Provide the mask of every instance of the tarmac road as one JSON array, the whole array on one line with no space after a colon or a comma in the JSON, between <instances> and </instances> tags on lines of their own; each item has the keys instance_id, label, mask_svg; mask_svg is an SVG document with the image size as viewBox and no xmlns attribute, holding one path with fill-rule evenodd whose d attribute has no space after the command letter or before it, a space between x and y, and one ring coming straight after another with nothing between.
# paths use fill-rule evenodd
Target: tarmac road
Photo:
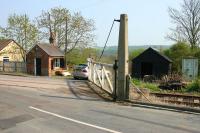
<instances>
[{"instance_id":1,"label":"tarmac road","mask_svg":"<svg viewBox=\"0 0 200 133\"><path fill-rule=\"evenodd\" d=\"M59 79L53 79L46 77L23 77L0 75L0 133L162 133L200 133L200 115L182 113L163 110L158 110L138 107L124 106L105 101L95 93L93 89L89 87L87 81L80 81Z\"/></svg>"}]
</instances>

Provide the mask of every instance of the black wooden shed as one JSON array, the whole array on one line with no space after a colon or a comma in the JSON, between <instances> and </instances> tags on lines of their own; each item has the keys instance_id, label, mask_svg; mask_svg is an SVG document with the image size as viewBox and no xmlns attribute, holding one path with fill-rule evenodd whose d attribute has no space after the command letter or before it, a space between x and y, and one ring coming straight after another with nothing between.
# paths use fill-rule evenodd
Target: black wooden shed
<instances>
[{"instance_id":1,"label":"black wooden shed","mask_svg":"<svg viewBox=\"0 0 200 133\"><path fill-rule=\"evenodd\" d=\"M160 76L165 75L169 73L171 69L171 65L172 61L167 57L163 55L156 50L150 47L150 48L147 49L142 53L133 59L132 60L132 76L136 78L142 78L146 75L152 75L158 77L162 77Z\"/></svg>"}]
</instances>

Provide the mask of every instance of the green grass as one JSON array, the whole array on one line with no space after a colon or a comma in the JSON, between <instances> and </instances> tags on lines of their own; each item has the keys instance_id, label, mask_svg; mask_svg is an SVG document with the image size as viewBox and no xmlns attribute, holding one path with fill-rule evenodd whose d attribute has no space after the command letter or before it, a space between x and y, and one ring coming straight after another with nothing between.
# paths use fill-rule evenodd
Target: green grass
<instances>
[{"instance_id":1,"label":"green grass","mask_svg":"<svg viewBox=\"0 0 200 133\"><path fill-rule=\"evenodd\" d=\"M150 90L150 92L165 92L167 91L167 93L172 93L185 94L200 95L200 79L197 79L188 84L186 87L179 90L162 90L158 87L158 84L154 83L143 82L142 80L137 79L133 78L135 79L132 79L132 81L137 87L141 88L145 88Z\"/></svg>"},{"instance_id":2,"label":"green grass","mask_svg":"<svg viewBox=\"0 0 200 133\"><path fill-rule=\"evenodd\" d=\"M144 88L148 89L152 92L160 92L160 87L159 89L158 84L154 83L152 83L144 82L138 79L132 79L132 81L136 86L140 88Z\"/></svg>"}]
</instances>

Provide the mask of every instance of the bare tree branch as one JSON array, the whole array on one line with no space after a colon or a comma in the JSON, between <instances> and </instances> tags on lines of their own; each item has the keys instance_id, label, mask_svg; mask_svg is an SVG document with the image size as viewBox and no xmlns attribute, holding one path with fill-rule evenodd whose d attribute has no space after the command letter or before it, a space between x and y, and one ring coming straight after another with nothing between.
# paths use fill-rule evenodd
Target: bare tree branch
<instances>
[{"instance_id":1,"label":"bare tree branch","mask_svg":"<svg viewBox=\"0 0 200 133\"><path fill-rule=\"evenodd\" d=\"M171 29L172 33L173 34L167 35L168 40L169 39L175 41L180 41L184 40L188 42L189 43L191 48L199 47L200 43L200 37L199 39L200 33L200 0L184 0L182 5L181 6L181 10L179 11L175 9L171 8L169 8L169 14L172 20L172 21L176 26L176 28L175 29Z\"/></svg>"}]
</instances>

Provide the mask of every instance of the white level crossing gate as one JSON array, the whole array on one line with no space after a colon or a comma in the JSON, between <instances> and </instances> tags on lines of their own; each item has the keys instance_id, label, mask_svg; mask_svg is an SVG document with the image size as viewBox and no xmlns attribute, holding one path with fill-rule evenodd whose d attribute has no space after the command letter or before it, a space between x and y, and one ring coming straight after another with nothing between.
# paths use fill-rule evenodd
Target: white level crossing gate
<instances>
[{"instance_id":1,"label":"white level crossing gate","mask_svg":"<svg viewBox=\"0 0 200 133\"><path fill-rule=\"evenodd\" d=\"M115 72L113 68L113 64L108 64L93 62L88 62L89 68L89 77L88 79L99 87L103 89L105 91L112 95L114 94L115 82Z\"/></svg>"},{"instance_id":2,"label":"white level crossing gate","mask_svg":"<svg viewBox=\"0 0 200 133\"><path fill-rule=\"evenodd\" d=\"M115 61L115 66L114 68L112 64L105 64L101 63L89 62L89 80L93 82L95 84L114 96L115 101L117 97L118 100L124 100L128 98L129 94L128 87L129 89L128 79L127 81L128 73L128 16L125 14L121 14L120 16L120 20L113 20L119 22L120 22L119 35L119 40L118 51L117 60L119 61ZM115 67L115 72L114 70ZM117 72L116 70L117 68Z\"/></svg>"}]
</instances>

